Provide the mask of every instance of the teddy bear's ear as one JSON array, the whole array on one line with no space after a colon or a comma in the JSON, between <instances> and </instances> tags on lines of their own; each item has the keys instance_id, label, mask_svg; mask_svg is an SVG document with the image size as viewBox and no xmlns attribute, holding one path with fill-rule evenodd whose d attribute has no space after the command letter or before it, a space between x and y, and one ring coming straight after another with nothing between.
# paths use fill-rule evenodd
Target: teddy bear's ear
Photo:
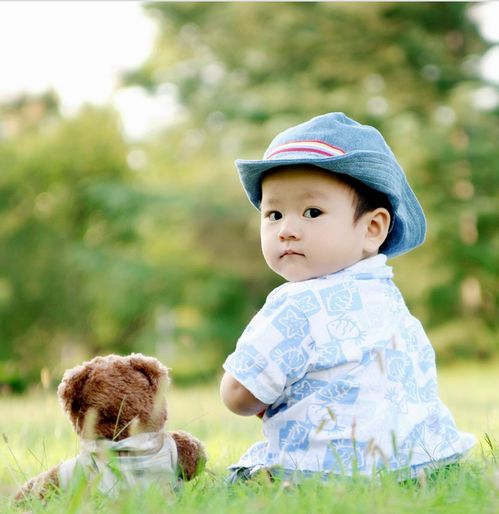
<instances>
[{"instance_id":1,"label":"teddy bear's ear","mask_svg":"<svg viewBox=\"0 0 499 514\"><path fill-rule=\"evenodd\" d=\"M147 357L138 353L129 355L129 363L132 368L144 374L152 386L156 387L156 388L162 384L168 385L168 371L166 367L161 364L158 360L152 357Z\"/></svg>"},{"instance_id":2,"label":"teddy bear's ear","mask_svg":"<svg viewBox=\"0 0 499 514\"><path fill-rule=\"evenodd\" d=\"M58 388L58 396L66 412L67 412L73 417L80 411L82 404L82 396L83 388L89 377L91 367L86 364L84 364L65 371L61 382Z\"/></svg>"}]
</instances>

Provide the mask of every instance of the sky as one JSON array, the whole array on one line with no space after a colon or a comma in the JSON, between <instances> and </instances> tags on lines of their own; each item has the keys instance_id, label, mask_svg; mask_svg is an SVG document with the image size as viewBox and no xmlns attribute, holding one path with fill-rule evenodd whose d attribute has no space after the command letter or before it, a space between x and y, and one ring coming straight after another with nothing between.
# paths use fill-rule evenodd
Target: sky
<instances>
[{"instance_id":1,"label":"sky","mask_svg":"<svg viewBox=\"0 0 499 514\"><path fill-rule=\"evenodd\" d=\"M132 138L138 138L164 122L174 107L174 102L168 93L152 99L140 87L119 89L119 72L136 68L145 60L152 50L157 31L154 21L143 12L140 2L122 1L70 2L48 1L0 1L0 100L14 97L22 92L41 93L51 87L56 90L60 98L63 114L70 115L78 111L83 103L105 104L110 101L120 111L126 134Z\"/></svg>"},{"instance_id":2,"label":"sky","mask_svg":"<svg viewBox=\"0 0 499 514\"><path fill-rule=\"evenodd\" d=\"M63 113L69 115L76 112L84 102L99 104L111 102L121 114L126 135L132 139L137 139L165 124L175 109L175 102L168 90L154 98L149 96L140 88L119 88L119 73L128 69L134 69L144 61L152 50L157 31L154 21L145 14L140 2L130 1L100 1L95 2L81 1L62 2L58 1L0 1L0 100L14 97L22 92L39 93L51 88L56 90L60 98ZM499 2L476 3L473 15L479 22L483 36L496 44L482 59L482 73L487 79L499 84Z\"/></svg>"}]
</instances>

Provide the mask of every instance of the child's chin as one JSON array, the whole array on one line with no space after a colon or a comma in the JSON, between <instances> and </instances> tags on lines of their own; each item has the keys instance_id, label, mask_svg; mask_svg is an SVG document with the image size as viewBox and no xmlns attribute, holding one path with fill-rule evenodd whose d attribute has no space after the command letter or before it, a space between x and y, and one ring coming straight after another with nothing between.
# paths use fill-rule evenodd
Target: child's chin
<instances>
[{"instance_id":1,"label":"child's chin","mask_svg":"<svg viewBox=\"0 0 499 514\"><path fill-rule=\"evenodd\" d=\"M297 267L291 266L284 267L280 267L279 269L273 268L273 272L274 271L288 282L299 282L315 278L316 278L320 275L314 273L310 270L304 269L297 269Z\"/></svg>"},{"instance_id":2,"label":"child's chin","mask_svg":"<svg viewBox=\"0 0 499 514\"><path fill-rule=\"evenodd\" d=\"M312 274L308 273L295 273L297 274L292 274L280 275L284 278L289 282L299 282L309 280L315 278L317 278L317 275Z\"/></svg>"}]
</instances>

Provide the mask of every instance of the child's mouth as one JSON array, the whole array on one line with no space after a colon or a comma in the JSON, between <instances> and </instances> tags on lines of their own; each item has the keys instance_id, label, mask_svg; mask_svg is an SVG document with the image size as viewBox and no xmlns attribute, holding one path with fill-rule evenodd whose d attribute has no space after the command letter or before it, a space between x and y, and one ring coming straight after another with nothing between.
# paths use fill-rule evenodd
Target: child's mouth
<instances>
[{"instance_id":1,"label":"child's mouth","mask_svg":"<svg viewBox=\"0 0 499 514\"><path fill-rule=\"evenodd\" d=\"M289 256L305 256L302 253L291 250L287 250L283 252L280 257L283 258Z\"/></svg>"}]
</instances>

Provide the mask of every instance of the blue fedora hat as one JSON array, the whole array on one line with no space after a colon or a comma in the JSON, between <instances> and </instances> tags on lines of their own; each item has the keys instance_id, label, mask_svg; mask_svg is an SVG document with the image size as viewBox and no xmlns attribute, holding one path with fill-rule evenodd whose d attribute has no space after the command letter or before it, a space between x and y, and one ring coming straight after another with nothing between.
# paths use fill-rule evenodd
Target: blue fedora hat
<instances>
[{"instance_id":1,"label":"blue fedora hat","mask_svg":"<svg viewBox=\"0 0 499 514\"><path fill-rule=\"evenodd\" d=\"M256 208L260 210L262 177L267 172L277 167L289 165L312 165L339 174L345 174L362 182L371 188L386 194L392 206L392 227L380 251L391 257L402 254L422 244L425 238L426 226L425 216L419 203L393 153L378 130L371 126L359 124L342 113L328 113L283 131L274 138L261 160L235 160L243 186L250 201Z\"/></svg>"}]
</instances>

